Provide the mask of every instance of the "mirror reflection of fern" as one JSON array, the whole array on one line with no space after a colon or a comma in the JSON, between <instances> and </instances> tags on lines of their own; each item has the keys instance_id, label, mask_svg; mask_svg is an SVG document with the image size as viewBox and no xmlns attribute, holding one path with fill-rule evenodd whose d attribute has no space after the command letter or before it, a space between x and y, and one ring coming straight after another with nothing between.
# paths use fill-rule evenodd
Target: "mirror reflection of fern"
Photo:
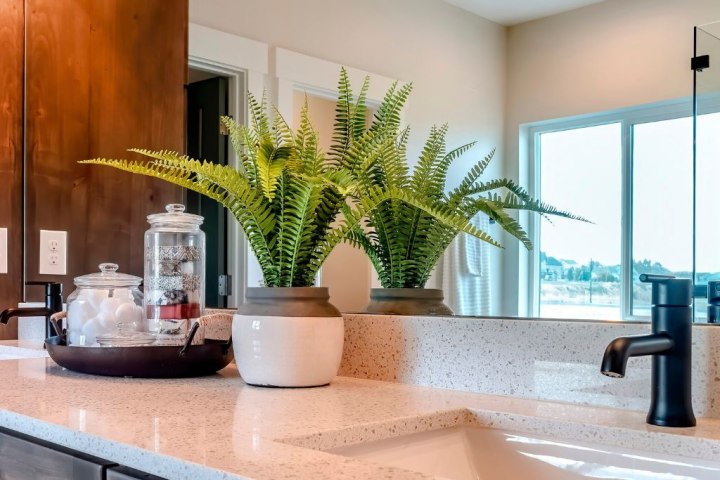
<instances>
[{"instance_id":1,"label":"mirror reflection of fern","mask_svg":"<svg viewBox=\"0 0 720 480\"><path fill-rule=\"evenodd\" d=\"M171 151L130 150L149 158L146 162L99 158L80 162L108 166L138 174L159 178L210 197L226 207L237 219L261 267L264 285L268 287L297 287L312 286L319 269L333 248L349 235L369 211L388 199L401 199L439 218L453 228L474 233L474 229L460 216L438 211L425 205L423 201L395 188L381 189L375 186L362 187L342 160L347 157L343 151L332 151L328 159L318 146L318 133L310 123L306 101L299 126L294 133L277 112L271 122L264 97L260 102L249 95L250 127L241 125L227 117L222 120L229 133L231 143L238 158L238 166L234 167L196 160ZM366 142L367 154L370 159L379 147L373 142ZM350 193L361 201L354 205L348 205L347 198Z\"/></svg>"},{"instance_id":2,"label":"mirror reflection of fern","mask_svg":"<svg viewBox=\"0 0 720 480\"><path fill-rule=\"evenodd\" d=\"M423 202L425 209L418 208L410 202L397 198L385 201L371 210L362 225L353 228L347 240L366 251L384 288L423 288L441 256L454 238L463 230L494 246L500 246L488 233L471 228L457 228L439 220L442 215L460 217L468 224L479 213L485 214L529 249L533 246L527 234L509 212L515 210L523 210L585 221L587 220L534 199L520 186L506 178L483 180L482 176L493 157L494 151L475 164L455 189L446 191L447 176L452 163L472 147L472 143L448 150L446 144L447 125L432 128L416 165L411 173L407 159L408 128L401 129L400 113L411 91L411 85L394 86L388 91L369 128L365 127L367 78L355 100L347 75L342 71L339 84L339 98L334 126L335 133L331 159L352 173L361 190L401 191L408 198ZM362 197L355 197L355 204L361 208L365 205Z\"/></svg>"}]
</instances>

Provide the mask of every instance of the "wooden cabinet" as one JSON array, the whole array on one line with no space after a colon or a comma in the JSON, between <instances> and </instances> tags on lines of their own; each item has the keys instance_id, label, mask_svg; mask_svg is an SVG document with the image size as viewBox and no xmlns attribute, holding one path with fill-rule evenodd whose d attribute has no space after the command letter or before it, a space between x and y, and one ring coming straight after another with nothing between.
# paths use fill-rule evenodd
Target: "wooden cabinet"
<instances>
[{"instance_id":1,"label":"wooden cabinet","mask_svg":"<svg viewBox=\"0 0 720 480\"><path fill-rule=\"evenodd\" d=\"M0 79L0 178L2 182L0 189L0 228L8 228L8 274L0 274L0 310L17 304L22 299L22 281L23 203L22 192L23 148L23 75L24 49L24 0L0 0ZM0 340L17 338L17 320L11 320L10 325L0 327Z\"/></svg>"},{"instance_id":2,"label":"wooden cabinet","mask_svg":"<svg viewBox=\"0 0 720 480\"><path fill-rule=\"evenodd\" d=\"M106 468L116 464L87 455L5 429L0 428L0 479L9 480L103 480Z\"/></svg>"},{"instance_id":3,"label":"wooden cabinet","mask_svg":"<svg viewBox=\"0 0 720 480\"><path fill-rule=\"evenodd\" d=\"M112 467L107 470L106 480L163 480L162 478L135 470L128 467L119 466L117 467Z\"/></svg>"},{"instance_id":4,"label":"wooden cabinet","mask_svg":"<svg viewBox=\"0 0 720 480\"><path fill-rule=\"evenodd\" d=\"M183 151L185 140L185 90L188 56L187 48L188 0L25 0L25 72L26 94L25 142L26 194L26 257L27 279L38 280L39 229L68 231L68 267L66 276L42 275L42 279L64 283L66 294L72 291L72 278L96 271L100 262L118 263L122 272L143 276L143 233L148 228L146 215L164 211L165 204L182 201L182 189L163 181L106 168L77 164L79 160L97 157L127 158L131 147ZM39 291L30 293L37 299Z\"/></svg>"},{"instance_id":5,"label":"wooden cabinet","mask_svg":"<svg viewBox=\"0 0 720 480\"><path fill-rule=\"evenodd\" d=\"M0 274L0 310L24 301L42 300L41 289L24 291L25 280L61 281L69 294L74 276L97 271L97 264L108 261L120 264L122 272L143 275L143 238L147 214L164 211L164 204L182 201L182 190L168 183L107 168L78 165L79 160L96 157L128 157L127 147L185 151L185 86L187 79L188 0L0 0L0 189L0 228L8 228L8 274ZM68 231L67 276L39 275L40 229ZM16 320L9 326L0 326L0 339L17 338Z\"/></svg>"},{"instance_id":6,"label":"wooden cabinet","mask_svg":"<svg viewBox=\"0 0 720 480\"><path fill-rule=\"evenodd\" d=\"M0 479L5 480L165 480L159 477L108 461L7 429L0 427Z\"/></svg>"}]
</instances>

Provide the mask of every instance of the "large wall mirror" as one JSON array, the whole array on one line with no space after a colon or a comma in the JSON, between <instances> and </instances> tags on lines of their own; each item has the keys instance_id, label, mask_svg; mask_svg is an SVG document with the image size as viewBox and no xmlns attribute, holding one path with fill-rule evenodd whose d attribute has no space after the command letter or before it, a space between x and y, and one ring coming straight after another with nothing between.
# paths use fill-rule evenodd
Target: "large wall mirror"
<instances>
[{"instance_id":1,"label":"large wall mirror","mask_svg":"<svg viewBox=\"0 0 720 480\"><path fill-rule=\"evenodd\" d=\"M642 272L695 276L698 284L714 279L720 263L713 253L712 204L701 195L711 195L712 161L696 170L696 221L693 226L692 84L693 27L720 19L720 8L713 1L641 0L633 2L607 1L525 23L500 25L439 0L344 2L314 0L312 6L290 1L117 0L58 2L43 0L0 0L0 21L16 28L0 28L6 47L1 53L4 105L24 98L0 118L2 173L12 187L3 191L0 220L8 225L9 274L0 276L4 304L41 299L41 292L22 287L23 280L59 280L72 290L72 277L93 271L101 261L114 260L128 273L142 274L142 239L146 215L184 197L181 191L144 178L77 165L75 159L124 155L129 146L183 150L187 142L186 84L228 77L228 105L240 119L243 109L242 91L267 92L290 119L294 103L308 91L319 116L333 92L337 71L300 82L277 70L279 52L286 51L371 73L380 92L389 80L413 81L415 88L403 118L413 130L412 159L432 124L450 123L449 146L477 140L479 144L451 172L449 183L458 182L468 165L497 146L497 156L487 175L513 178L547 201L596 221L592 226L557 221L551 226L523 213L518 218L533 236L537 249L528 253L492 223L479 223L506 246L501 250L460 239L447 252L428 286L441 288L458 314L614 320L647 320L647 292L635 279ZM39 230L68 230L69 260L66 276L38 275ZM219 223L228 246L227 272L236 277L234 294L217 305L230 307L239 301L238 286L253 285L252 259L247 259L236 225ZM357 255L350 260L364 269L360 297L337 284L345 311L360 309L374 280ZM702 109L710 131L717 88L708 82ZM343 261L328 267L322 284L342 283ZM704 41L712 58L717 40L710 31ZM702 73L704 80L717 72L713 61ZM337 18L352 18L356 28L346 29ZM707 140L708 158L717 150L716 140ZM20 123L25 108L24 129L3 128ZM281 17L283 26L267 28ZM190 23L190 56L186 42ZM698 300L696 313L706 309Z\"/></svg>"}]
</instances>

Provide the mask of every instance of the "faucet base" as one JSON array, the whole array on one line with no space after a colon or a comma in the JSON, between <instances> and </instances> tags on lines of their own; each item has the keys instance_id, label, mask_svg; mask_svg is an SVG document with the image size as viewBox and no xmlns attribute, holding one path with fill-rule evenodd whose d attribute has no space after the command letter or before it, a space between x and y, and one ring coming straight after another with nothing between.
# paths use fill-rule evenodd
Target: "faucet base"
<instances>
[{"instance_id":1,"label":"faucet base","mask_svg":"<svg viewBox=\"0 0 720 480\"><path fill-rule=\"evenodd\" d=\"M653 417L649 415L646 420L648 424L650 424L664 427L683 428L696 427L696 420L693 414L689 417L664 418Z\"/></svg>"}]
</instances>

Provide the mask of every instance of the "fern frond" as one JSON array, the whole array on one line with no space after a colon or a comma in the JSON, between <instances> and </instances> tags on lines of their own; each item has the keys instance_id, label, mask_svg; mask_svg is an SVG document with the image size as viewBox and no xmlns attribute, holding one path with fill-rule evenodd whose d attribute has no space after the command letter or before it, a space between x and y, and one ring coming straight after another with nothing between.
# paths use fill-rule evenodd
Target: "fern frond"
<instances>
[{"instance_id":1,"label":"fern frond","mask_svg":"<svg viewBox=\"0 0 720 480\"><path fill-rule=\"evenodd\" d=\"M295 144L296 160L299 167L297 171L309 176L316 176L320 174L324 166L324 157L319 148L319 137L318 133L313 127L309 117L307 96L300 113L300 124L294 139Z\"/></svg>"},{"instance_id":2,"label":"fern frond","mask_svg":"<svg viewBox=\"0 0 720 480\"><path fill-rule=\"evenodd\" d=\"M258 182L263 194L268 200L272 200L278 183L279 178L283 171L287 162L290 158L292 150L290 146L279 146L271 142L261 140L257 154L257 160Z\"/></svg>"},{"instance_id":3,"label":"fern frond","mask_svg":"<svg viewBox=\"0 0 720 480\"><path fill-rule=\"evenodd\" d=\"M410 185L413 192L417 195L428 195L437 196L438 192L441 194L445 183L445 178L438 179L435 171L439 165L439 160L445 156L445 137L447 133L448 125L445 124L440 127L433 126L421 153L418 163L414 170L412 180Z\"/></svg>"},{"instance_id":4,"label":"fern frond","mask_svg":"<svg viewBox=\"0 0 720 480\"><path fill-rule=\"evenodd\" d=\"M259 138L268 137L271 135L270 124L267 113L267 99L264 92L263 95L259 103L254 95L248 92L247 100L248 104L248 109L253 133Z\"/></svg>"},{"instance_id":5,"label":"fern frond","mask_svg":"<svg viewBox=\"0 0 720 480\"><path fill-rule=\"evenodd\" d=\"M369 78L366 76L357 99L354 97L347 70L342 66L338 83L338 98L336 103L332 142L330 149L329 160L331 165L348 167L346 154L351 144L362 136L365 131L366 115L367 109L366 105L367 91L369 87Z\"/></svg>"},{"instance_id":6,"label":"fern frond","mask_svg":"<svg viewBox=\"0 0 720 480\"><path fill-rule=\"evenodd\" d=\"M572 214L568 211L560 210L553 206L536 199L530 198L522 198L511 191L503 198L496 194L492 194L487 197L499 207L504 209L529 211L545 215L549 215L590 223L594 223L584 217Z\"/></svg>"},{"instance_id":7,"label":"fern frond","mask_svg":"<svg viewBox=\"0 0 720 480\"><path fill-rule=\"evenodd\" d=\"M375 134L382 132L396 137L401 123L401 112L412 90L412 84L408 83L398 87L399 83L395 82L388 91L385 96L374 116L374 120L369 130Z\"/></svg>"},{"instance_id":8,"label":"fern frond","mask_svg":"<svg viewBox=\"0 0 720 480\"><path fill-rule=\"evenodd\" d=\"M485 213L508 233L519 240L530 251L533 247L532 243L519 222L506 213L503 207L492 201L482 198L477 199L469 200L464 207L465 212L468 217L472 218L479 212Z\"/></svg>"},{"instance_id":9,"label":"fern frond","mask_svg":"<svg viewBox=\"0 0 720 480\"><path fill-rule=\"evenodd\" d=\"M247 235L248 241L256 253L267 282L271 283L279 272L279 267L272 262L271 248L266 237L266 232L272 231L275 225L275 219L267 205L251 190L237 185L236 191L228 191L216 184L203 179L195 179L195 173L192 169L199 165L219 167L227 171L228 177L232 176L230 167L201 163L178 154L175 159L170 152L156 152L135 150L139 153L152 154L153 158L160 157L156 162L144 163L119 159L109 159L99 158L78 162L85 164L92 164L111 167L128 172L157 178L197 192L215 200L230 210L237 219ZM172 163L194 165L188 168L176 167Z\"/></svg>"},{"instance_id":10,"label":"fern frond","mask_svg":"<svg viewBox=\"0 0 720 480\"><path fill-rule=\"evenodd\" d=\"M247 155L245 147L246 134L242 131L243 127L232 118L227 116L221 116L221 123L227 130L231 145L238 159L238 169L243 176L248 179L249 183L254 183L256 173L254 165Z\"/></svg>"},{"instance_id":11,"label":"fern frond","mask_svg":"<svg viewBox=\"0 0 720 480\"><path fill-rule=\"evenodd\" d=\"M493 159L496 149L492 149L490 153L487 155L475 165L471 169L462 180L460 184L455 190L462 192L471 188L477 182L484 172L487 167Z\"/></svg>"}]
</instances>

